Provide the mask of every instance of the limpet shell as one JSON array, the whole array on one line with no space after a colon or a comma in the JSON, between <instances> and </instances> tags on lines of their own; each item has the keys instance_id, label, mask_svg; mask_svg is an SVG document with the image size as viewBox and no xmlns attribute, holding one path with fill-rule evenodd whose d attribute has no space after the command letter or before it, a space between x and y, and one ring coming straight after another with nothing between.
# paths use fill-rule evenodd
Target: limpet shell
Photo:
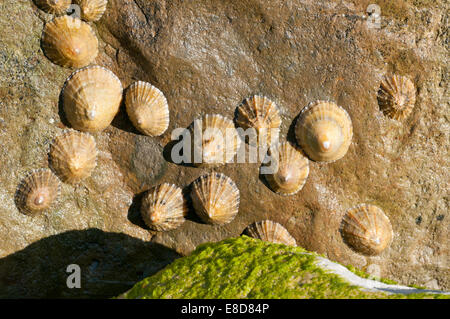
<instances>
[{"instance_id":1,"label":"limpet shell","mask_svg":"<svg viewBox=\"0 0 450 319\"><path fill-rule=\"evenodd\" d=\"M273 191L282 195L291 195L296 193L304 187L309 173L309 162L302 152L288 142L284 142L284 143L272 145L269 150L268 155L271 160L270 165L274 173L270 174L265 174L265 177L270 186Z\"/></svg>"},{"instance_id":2,"label":"limpet shell","mask_svg":"<svg viewBox=\"0 0 450 319\"><path fill-rule=\"evenodd\" d=\"M35 4L42 10L50 14L59 15L65 14L66 12L69 8L71 4L71 0L34 0Z\"/></svg>"},{"instance_id":3,"label":"limpet shell","mask_svg":"<svg viewBox=\"0 0 450 319\"><path fill-rule=\"evenodd\" d=\"M62 181L72 184L77 183L90 176L93 170L96 166L96 162L97 152L95 140L92 136L86 133L70 130L57 137L52 144L50 149L49 156L50 165L52 168Z\"/></svg>"},{"instance_id":4,"label":"limpet shell","mask_svg":"<svg viewBox=\"0 0 450 319\"><path fill-rule=\"evenodd\" d=\"M388 247L393 237L393 232L391 224L388 217L384 214L382 210L376 206L367 204L360 204L348 210L342 220L340 231L344 241L348 245L354 250L359 253L367 255L375 255L379 254Z\"/></svg>"},{"instance_id":5,"label":"limpet shell","mask_svg":"<svg viewBox=\"0 0 450 319\"><path fill-rule=\"evenodd\" d=\"M149 83L140 81L139 81L132 84L127 91L125 99L126 110L129 117L134 126L142 133L151 136L158 136L163 134L167 129L169 125L169 109L167 101L164 95L160 90Z\"/></svg>"},{"instance_id":6,"label":"limpet shell","mask_svg":"<svg viewBox=\"0 0 450 319\"><path fill-rule=\"evenodd\" d=\"M141 214L144 221L150 229L158 231L165 231L177 228L185 221L185 216L187 213L187 205L180 188L172 184L164 183L149 190L142 201L141 210Z\"/></svg>"},{"instance_id":7,"label":"limpet shell","mask_svg":"<svg viewBox=\"0 0 450 319\"><path fill-rule=\"evenodd\" d=\"M86 21L93 22L98 21L103 15L106 10L108 1L106 0L75 0L75 4L76 3L80 6L81 12L81 18Z\"/></svg>"},{"instance_id":8,"label":"limpet shell","mask_svg":"<svg viewBox=\"0 0 450 319\"><path fill-rule=\"evenodd\" d=\"M75 17L65 16L57 17L45 26L42 37L42 47L46 56L54 63L64 67L75 68L80 68L89 65L96 57L98 53L98 40L91 27L86 23Z\"/></svg>"},{"instance_id":9,"label":"limpet shell","mask_svg":"<svg viewBox=\"0 0 450 319\"><path fill-rule=\"evenodd\" d=\"M263 220L265 221L256 222L248 226L244 232L246 234L251 237L264 241L276 243L283 244L291 246L297 246L296 241L282 225L276 222L269 220Z\"/></svg>"},{"instance_id":10,"label":"limpet shell","mask_svg":"<svg viewBox=\"0 0 450 319\"><path fill-rule=\"evenodd\" d=\"M415 104L416 98L416 90L414 85L410 79L404 76L394 75L392 76L385 76L381 83L377 98L380 108L386 116L396 120L402 120L409 116Z\"/></svg>"},{"instance_id":11,"label":"limpet shell","mask_svg":"<svg viewBox=\"0 0 450 319\"><path fill-rule=\"evenodd\" d=\"M101 131L108 127L119 110L123 90L121 82L114 73L107 69L99 66L91 66L75 71L68 79L63 90L63 105L65 114L72 127L78 130L88 132L96 132Z\"/></svg>"},{"instance_id":12,"label":"limpet shell","mask_svg":"<svg viewBox=\"0 0 450 319\"><path fill-rule=\"evenodd\" d=\"M277 142L279 136L281 121L278 108L275 103L266 97L256 95L245 100L238 108L236 121L239 126L247 130L247 129L251 128L255 129L256 136L258 140L256 144L254 139L249 140L249 145L258 145L264 147L269 146Z\"/></svg>"},{"instance_id":13,"label":"limpet shell","mask_svg":"<svg viewBox=\"0 0 450 319\"><path fill-rule=\"evenodd\" d=\"M346 111L341 107L332 102L326 101L317 101L304 108L301 113L295 127L295 134L298 143L309 157L310 159L320 162L332 162L341 158L346 154L351 143L353 133L352 122L350 117Z\"/></svg>"},{"instance_id":14,"label":"limpet shell","mask_svg":"<svg viewBox=\"0 0 450 319\"><path fill-rule=\"evenodd\" d=\"M221 173L210 173L199 178L194 182L192 187L191 196L194 208L197 214L205 223L217 225L223 225L229 223L234 219L238 212L240 199L239 190L231 178Z\"/></svg>"},{"instance_id":15,"label":"limpet shell","mask_svg":"<svg viewBox=\"0 0 450 319\"><path fill-rule=\"evenodd\" d=\"M60 192L60 180L48 169L39 169L30 172L20 183L16 192L15 199L16 205L20 211L26 214L32 214L44 211L50 208L57 199Z\"/></svg>"},{"instance_id":16,"label":"limpet shell","mask_svg":"<svg viewBox=\"0 0 450 319\"><path fill-rule=\"evenodd\" d=\"M214 165L218 165L231 162L239 149L241 141L235 128L233 121L227 118L217 114L208 114L200 118L195 120L191 128L192 150L192 160L195 166Z\"/></svg>"}]
</instances>

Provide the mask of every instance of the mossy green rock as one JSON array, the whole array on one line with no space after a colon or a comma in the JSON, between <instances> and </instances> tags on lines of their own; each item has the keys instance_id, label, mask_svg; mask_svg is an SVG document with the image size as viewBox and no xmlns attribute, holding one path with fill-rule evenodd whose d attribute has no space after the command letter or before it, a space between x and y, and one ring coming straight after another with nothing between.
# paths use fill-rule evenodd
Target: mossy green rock
<instances>
[{"instance_id":1,"label":"mossy green rock","mask_svg":"<svg viewBox=\"0 0 450 319\"><path fill-rule=\"evenodd\" d=\"M450 290L450 277L448 239L450 203L448 193L449 109L448 96L448 0L327 0L212 0L194 1L172 0L110 0L101 20L90 24L99 41L99 53L94 63L109 69L117 75L125 88L137 80L150 82L164 92L170 108L170 126L162 136L152 137L139 134L130 121L123 105L109 128L94 134L98 150L97 166L91 176L78 185L62 184L59 200L52 209L32 217L22 214L15 205L14 197L19 183L30 170L48 167L48 149L53 140L69 127L60 98L64 83L73 71L54 64L43 54L41 39L45 24L55 17L37 8L33 0L0 0L0 140L2 147L0 157L0 297L38 298L49 297L110 297L122 294L143 278L153 275L176 256L191 254L198 245L238 236L251 223L266 219L281 223L303 248L325 255L331 260L409 285L415 284L432 289ZM172 163L173 129L188 127L198 116L217 113L234 120L236 109L243 100L255 94L263 95L276 102L281 114L280 140L295 143L294 124L302 109L312 101L331 100L346 109L352 119L353 137L348 153L339 161L325 165L311 161L308 180L301 191L291 196L280 196L271 190L260 173L260 163L231 163L213 169L230 177L240 189L239 213L232 222L219 228L199 222L193 211L182 226L169 232L149 232L140 216L140 204L145 191L161 183L173 183L187 191L193 181L212 169ZM345 244L339 231L342 217L349 208L361 203L373 204L381 208L390 219L395 234L390 247L377 256L360 255ZM416 103L410 117L400 122L383 115L376 96L385 74L397 74L409 77L417 88ZM72 263L80 265L83 278L81 290L66 287L66 266ZM381 28L372 28L367 15L368 4L378 4L381 12Z\"/></svg>"},{"instance_id":2,"label":"mossy green rock","mask_svg":"<svg viewBox=\"0 0 450 319\"><path fill-rule=\"evenodd\" d=\"M269 243L243 236L225 240L218 243L205 244L198 247L190 256L178 259L170 265L156 274L138 283L129 291L120 297L129 299L144 298L231 298L331 298L364 298L445 297L441 295L411 294L407 296L364 291L357 287L349 284L338 276L330 273L317 266L315 262L317 255L309 252L301 248Z\"/></svg>"}]
</instances>

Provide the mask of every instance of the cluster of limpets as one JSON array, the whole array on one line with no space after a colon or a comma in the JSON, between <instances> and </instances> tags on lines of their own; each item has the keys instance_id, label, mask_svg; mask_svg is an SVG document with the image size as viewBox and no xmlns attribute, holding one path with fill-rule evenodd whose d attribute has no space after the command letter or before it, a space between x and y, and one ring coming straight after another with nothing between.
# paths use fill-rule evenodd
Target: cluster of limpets
<instances>
[{"instance_id":1,"label":"cluster of limpets","mask_svg":"<svg viewBox=\"0 0 450 319\"><path fill-rule=\"evenodd\" d=\"M59 196L60 181L71 184L76 184L89 177L96 166L97 150L95 140L89 133L102 131L109 126L118 112L124 94L121 81L113 72L101 66L91 65L98 53L98 41L89 23L98 20L106 10L107 0L75 0L81 9L81 19L71 17L64 14L71 4L71 0L34 0L41 9L57 16L45 26L42 37L42 47L45 54L52 62L64 67L77 68L65 82L62 93L63 108L72 129L67 130L53 141L49 154L49 169L42 169L30 172L19 185L16 195L17 206L26 213L40 212L49 209ZM219 114L207 114L195 120L190 128L194 142L196 134L201 134L201 144L192 143L192 162L197 166L223 165L232 161L242 143L236 126L246 129L252 128L256 134L258 147L263 147L271 159L275 169L265 177L270 187L275 193L285 196L296 194L304 187L308 177L310 160L322 163L332 163L344 157L351 145L353 130L351 118L345 109L330 101L316 101L303 108L295 125L295 136L297 145L278 141L281 123L281 117L277 104L266 97L257 95L246 99L237 109L235 123L230 119ZM240 193L236 183L229 177L217 171L201 176L193 182L190 195L194 209L203 222L213 225L224 225L231 222L239 212ZM348 210L342 220L340 230L344 242L357 252L367 255L380 254L391 242L393 235L392 227L388 218L381 209L373 205L361 204ZM135 127L143 134L154 137L162 135L169 127L169 106L166 98L160 90L149 83L138 81L129 86L124 97L127 114ZM183 224L188 211L187 201L180 187L166 182L151 188L144 196L140 209L142 218L148 227L155 231L167 231L177 228ZM395 75L382 80L378 94L378 102L383 113L396 120L404 119L409 115L415 103L415 87L408 78ZM296 241L282 225L270 220L264 220L248 226L244 233L262 240L296 246Z\"/></svg>"}]
</instances>

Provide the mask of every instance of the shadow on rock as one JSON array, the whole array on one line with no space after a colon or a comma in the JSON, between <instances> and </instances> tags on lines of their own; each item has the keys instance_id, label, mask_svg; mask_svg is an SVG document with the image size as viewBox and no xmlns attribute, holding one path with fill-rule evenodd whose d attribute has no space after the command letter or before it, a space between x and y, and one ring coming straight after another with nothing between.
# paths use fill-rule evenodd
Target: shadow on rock
<instances>
[{"instance_id":1,"label":"shadow on rock","mask_svg":"<svg viewBox=\"0 0 450 319\"><path fill-rule=\"evenodd\" d=\"M69 121L68 120L64 110L64 89L65 83L64 85L60 92L58 99L58 114L63 125L69 128L72 127Z\"/></svg>"},{"instance_id":2,"label":"shadow on rock","mask_svg":"<svg viewBox=\"0 0 450 319\"><path fill-rule=\"evenodd\" d=\"M157 272L180 256L174 251L160 244L149 242L145 242L121 233L104 232L98 229L93 229L71 231L41 239L22 250L0 259L0 298L107 298L114 297L128 290L137 282ZM77 264L81 270L81 288L67 288L67 278L73 273L66 271L70 264Z\"/></svg>"},{"instance_id":3,"label":"shadow on rock","mask_svg":"<svg viewBox=\"0 0 450 319\"><path fill-rule=\"evenodd\" d=\"M135 225L144 229L151 231L144 221L141 214L141 210L142 202L144 198L148 191L146 190L134 196L131 206L129 208L127 217L130 222Z\"/></svg>"},{"instance_id":4,"label":"shadow on rock","mask_svg":"<svg viewBox=\"0 0 450 319\"><path fill-rule=\"evenodd\" d=\"M206 224L205 223L195 212L194 205L193 207L192 196L191 198L193 184L191 183L183 189L183 195L186 200L187 204L188 210L186 217L186 219L196 223L202 224Z\"/></svg>"},{"instance_id":5,"label":"shadow on rock","mask_svg":"<svg viewBox=\"0 0 450 319\"><path fill-rule=\"evenodd\" d=\"M163 150L163 156L166 161L170 163L186 167L194 167L196 166L192 163L187 163L183 161L179 162L175 162L172 158L172 156L173 150L175 146L180 147L176 144L182 143L183 139L180 137L179 139L170 141L171 142L167 143ZM177 155L181 158L183 158L183 150L185 149L180 149L178 154L177 152Z\"/></svg>"},{"instance_id":6,"label":"shadow on rock","mask_svg":"<svg viewBox=\"0 0 450 319\"><path fill-rule=\"evenodd\" d=\"M301 111L293 120L289 127L286 139L287 139L287 141L291 143L291 145L295 146L299 146L298 145L295 132L295 128L298 120L299 120Z\"/></svg>"},{"instance_id":7,"label":"shadow on rock","mask_svg":"<svg viewBox=\"0 0 450 319\"><path fill-rule=\"evenodd\" d=\"M124 98L121 102L118 112L114 118L111 124L114 127L120 130L130 133L143 136L147 136L137 130L134 126L129 118L127 113Z\"/></svg>"}]
</instances>

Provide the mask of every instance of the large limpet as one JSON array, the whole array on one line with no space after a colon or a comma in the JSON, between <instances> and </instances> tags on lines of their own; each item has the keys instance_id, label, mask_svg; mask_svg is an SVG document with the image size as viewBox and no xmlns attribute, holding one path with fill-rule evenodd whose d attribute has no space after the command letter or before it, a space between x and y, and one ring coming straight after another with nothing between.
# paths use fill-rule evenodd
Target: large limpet
<instances>
[{"instance_id":1,"label":"large limpet","mask_svg":"<svg viewBox=\"0 0 450 319\"><path fill-rule=\"evenodd\" d=\"M317 101L303 109L295 126L295 133L297 141L305 152L312 160L322 162L333 162L343 157L347 152L352 140L353 133L352 122L347 112L341 107L332 102L326 101Z\"/></svg>"},{"instance_id":2,"label":"large limpet","mask_svg":"<svg viewBox=\"0 0 450 319\"><path fill-rule=\"evenodd\" d=\"M121 82L114 73L107 69L99 66L91 66L75 71L68 79L63 90L63 105L65 114L72 127L78 130L88 132L96 132L101 131L108 127L119 110L123 90Z\"/></svg>"}]
</instances>

